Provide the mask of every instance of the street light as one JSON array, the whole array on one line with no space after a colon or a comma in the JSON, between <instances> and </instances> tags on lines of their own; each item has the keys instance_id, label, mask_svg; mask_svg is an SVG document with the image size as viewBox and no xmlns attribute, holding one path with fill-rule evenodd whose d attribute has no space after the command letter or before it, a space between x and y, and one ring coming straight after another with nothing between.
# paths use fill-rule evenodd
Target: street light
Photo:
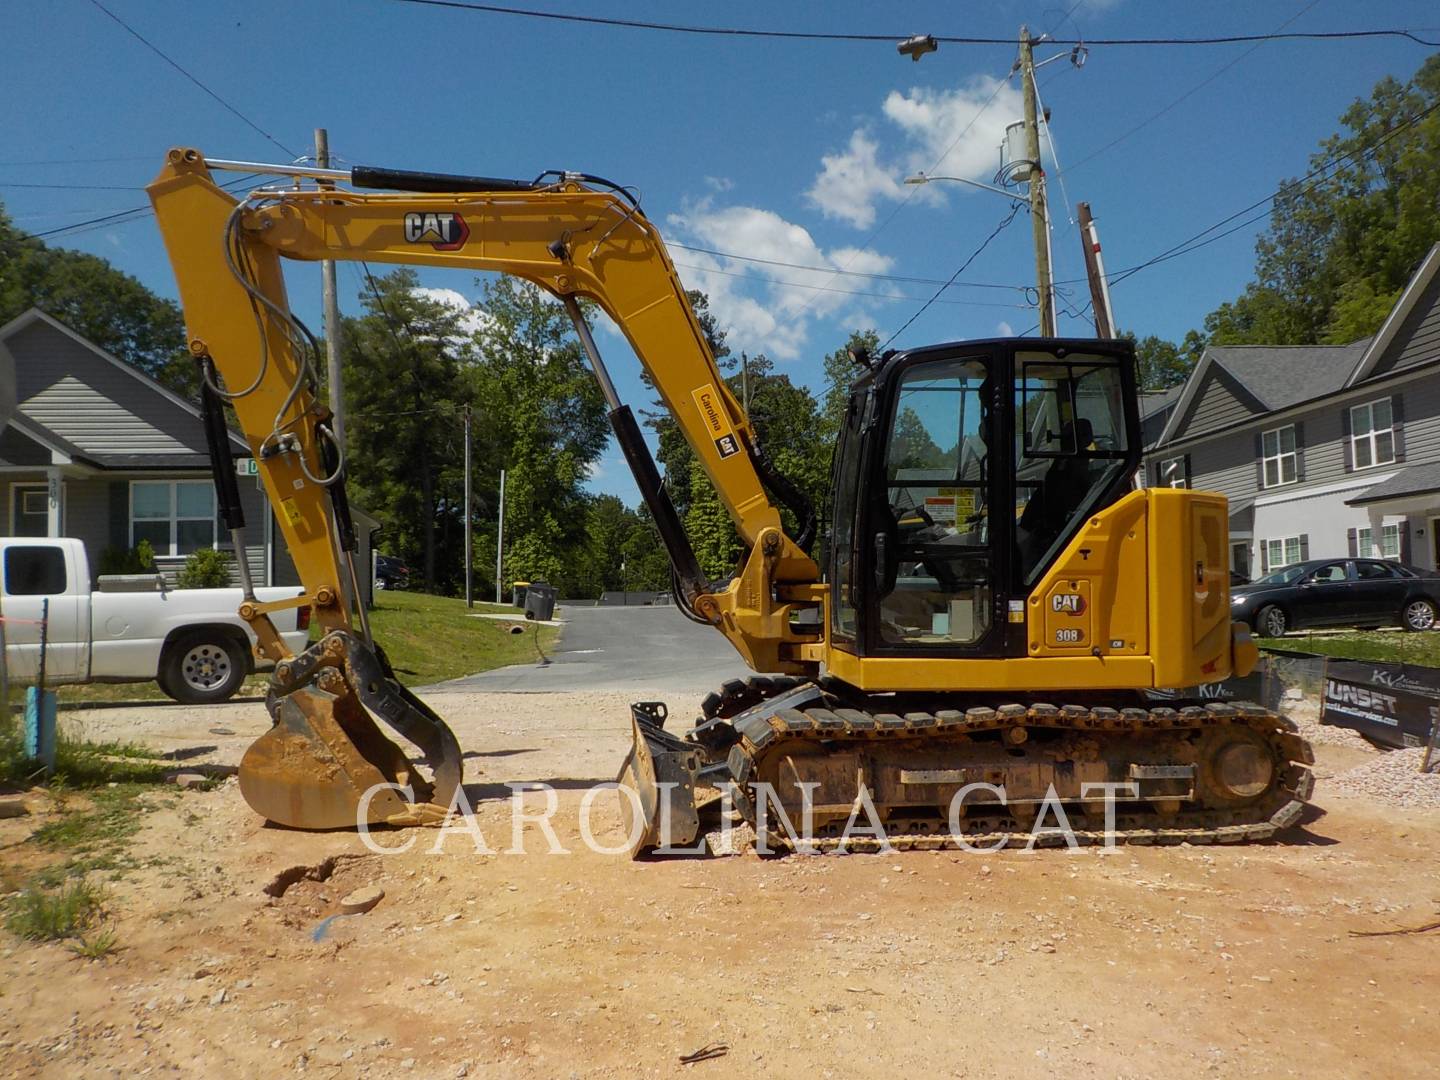
<instances>
[{"instance_id":1,"label":"street light","mask_svg":"<svg viewBox=\"0 0 1440 1080\"><path fill-rule=\"evenodd\" d=\"M999 194L1020 203L1028 203L1028 198L996 186L989 185L965 178L953 176L928 176L922 172L908 177L903 181L908 185L923 185L933 181L951 181Z\"/></svg>"}]
</instances>

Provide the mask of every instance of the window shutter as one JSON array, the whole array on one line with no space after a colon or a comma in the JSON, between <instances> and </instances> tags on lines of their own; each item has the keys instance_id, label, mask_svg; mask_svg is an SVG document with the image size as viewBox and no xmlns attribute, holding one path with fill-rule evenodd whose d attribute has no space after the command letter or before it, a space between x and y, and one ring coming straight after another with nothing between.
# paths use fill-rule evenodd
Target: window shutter
<instances>
[{"instance_id":1,"label":"window shutter","mask_svg":"<svg viewBox=\"0 0 1440 1080\"><path fill-rule=\"evenodd\" d=\"M1300 542L1300 561L1304 562L1309 560L1308 534L1301 534L1299 538Z\"/></svg>"},{"instance_id":2,"label":"window shutter","mask_svg":"<svg viewBox=\"0 0 1440 1080\"><path fill-rule=\"evenodd\" d=\"M1304 431L1304 423L1297 421L1294 425L1294 434L1296 454L1296 476L1297 482L1303 482L1305 478L1305 469L1306 461Z\"/></svg>"},{"instance_id":3,"label":"window shutter","mask_svg":"<svg viewBox=\"0 0 1440 1080\"><path fill-rule=\"evenodd\" d=\"M1404 399L1403 394L1396 394L1390 398L1392 413L1394 452L1395 459L1397 463L1405 461L1404 444Z\"/></svg>"},{"instance_id":4,"label":"window shutter","mask_svg":"<svg viewBox=\"0 0 1440 1080\"><path fill-rule=\"evenodd\" d=\"M1355 557L1359 555L1358 546L1358 537L1356 528L1351 528L1347 530L1348 553L1351 557Z\"/></svg>"},{"instance_id":5,"label":"window shutter","mask_svg":"<svg viewBox=\"0 0 1440 1080\"><path fill-rule=\"evenodd\" d=\"M1256 489L1261 490L1265 488L1264 475L1264 462L1263 433L1257 431L1255 435L1255 455Z\"/></svg>"},{"instance_id":6,"label":"window shutter","mask_svg":"<svg viewBox=\"0 0 1440 1080\"><path fill-rule=\"evenodd\" d=\"M1262 539L1259 544L1260 554L1260 570L1262 575L1268 573L1268 541Z\"/></svg>"},{"instance_id":7,"label":"window shutter","mask_svg":"<svg viewBox=\"0 0 1440 1080\"><path fill-rule=\"evenodd\" d=\"M1400 562L1409 565L1411 561L1410 556L1411 548L1409 519L1405 518L1399 523L1399 556Z\"/></svg>"},{"instance_id":8,"label":"window shutter","mask_svg":"<svg viewBox=\"0 0 1440 1080\"><path fill-rule=\"evenodd\" d=\"M1349 473L1354 470L1351 421L1350 407L1346 406L1341 408L1341 427L1344 470Z\"/></svg>"},{"instance_id":9,"label":"window shutter","mask_svg":"<svg viewBox=\"0 0 1440 1080\"><path fill-rule=\"evenodd\" d=\"M1185 486L1188 489L1193 487L1191 472L1191 457L1187 452L1182 459L1182 469Z\"/></svg>"}]
</instances>

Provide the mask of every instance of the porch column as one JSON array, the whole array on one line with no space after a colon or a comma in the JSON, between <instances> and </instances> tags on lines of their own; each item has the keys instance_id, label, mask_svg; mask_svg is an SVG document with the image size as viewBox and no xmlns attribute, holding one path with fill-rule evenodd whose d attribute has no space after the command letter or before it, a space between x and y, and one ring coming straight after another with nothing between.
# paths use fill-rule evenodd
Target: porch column
<instances>
[{"instance_id":1,"label":"porch column","mask_svg":"<svg viewBox=\"0 0 1440 1080\"><path fill-rule=\"evenodd\" d=\"M47 537L56 538L62 536L62 502L63 484L61 468L52 465L47 468Z\"/></svg>"}]
</instances>

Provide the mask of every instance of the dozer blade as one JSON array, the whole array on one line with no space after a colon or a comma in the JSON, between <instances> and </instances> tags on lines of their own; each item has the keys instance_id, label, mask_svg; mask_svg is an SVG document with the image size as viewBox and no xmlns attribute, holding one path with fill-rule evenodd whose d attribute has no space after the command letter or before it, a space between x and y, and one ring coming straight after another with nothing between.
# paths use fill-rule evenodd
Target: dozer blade
<instances>
[{"instance_id":1,"label":"dozer blade","mask_svg":"<svg viewBox=\"0 0 1440 1080\"><path fill-rule=\"evenodd\" d=\"M664 703L645 702L631 705L633 746L622 765L618 778L623 826L631 841L630 854L633 859L657 847L689 847L699 833L700 821L695 798L695 775L700 763L699 748L664 731L663 726L667 713Z\"/></svg>"},{"instance_id":2,"label":"dozer blade","mask_svg":"<svg viewBox=\"0 0 1440 1080\"><path fill-rule=\"evenodd\" d=\"M291 662L289 670L304 680L315 675L321 658L344 656L345 679L335 670L317 680L330 690L311 684L288 688L279 684L271 696L272 728L253 743L242 759L239 775L241 793L255 812L278 824L305 829L357 828L362 817L366 824L412 825L442 820L461 779L462 761L456 737L438 716L393 678L384 659L351 635L336 632ZM412 766L404 753L378 730L371 712L421 749L433 777L428 783Z\"/></svg>"}]
</instances>

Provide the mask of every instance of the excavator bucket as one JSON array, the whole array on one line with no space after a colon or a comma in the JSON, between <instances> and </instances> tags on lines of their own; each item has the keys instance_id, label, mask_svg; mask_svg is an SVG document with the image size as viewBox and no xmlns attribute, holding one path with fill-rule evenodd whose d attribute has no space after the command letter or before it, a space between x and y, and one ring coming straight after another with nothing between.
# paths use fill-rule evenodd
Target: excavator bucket
<instances>
[{"instance_id":1,"label":"excavator bucket","mask_svg":"<svg viewBox=\"0 0 1440 1080\"><path fill-rule=\"evenodd\" d=\"M344 681L331 669L328 684L337 694L312 683L271 695L272 728L247 749L239 769L240 791L252 809L274 823L301 829L356 828L359 823L409 825L442 820L461 781L462 756L452 731L425 704L394 680L382 658L349 634L337 635L346 655ZM383 735L370 714L375 714L422 750L433 777L427 781L398 747ZM292 662L293 668L303 671L327 651L323 641Z\"/></svg>"},{"instance_id":2,"label":"excavator bucket","mask_svg":"<svg viewBox=\"0 0 1440 1080\"><path fill-rule=\"evenodd\" d=\"M634 859L657 847L680 848L691 846L699 833L700 821L695 796L695 775L701 761L698 748L665 731L666 705L656 702L644 702L631 705L633 743L618 776L623 827L631 841L630 854Z\"/></svg>"}]
</instances>

